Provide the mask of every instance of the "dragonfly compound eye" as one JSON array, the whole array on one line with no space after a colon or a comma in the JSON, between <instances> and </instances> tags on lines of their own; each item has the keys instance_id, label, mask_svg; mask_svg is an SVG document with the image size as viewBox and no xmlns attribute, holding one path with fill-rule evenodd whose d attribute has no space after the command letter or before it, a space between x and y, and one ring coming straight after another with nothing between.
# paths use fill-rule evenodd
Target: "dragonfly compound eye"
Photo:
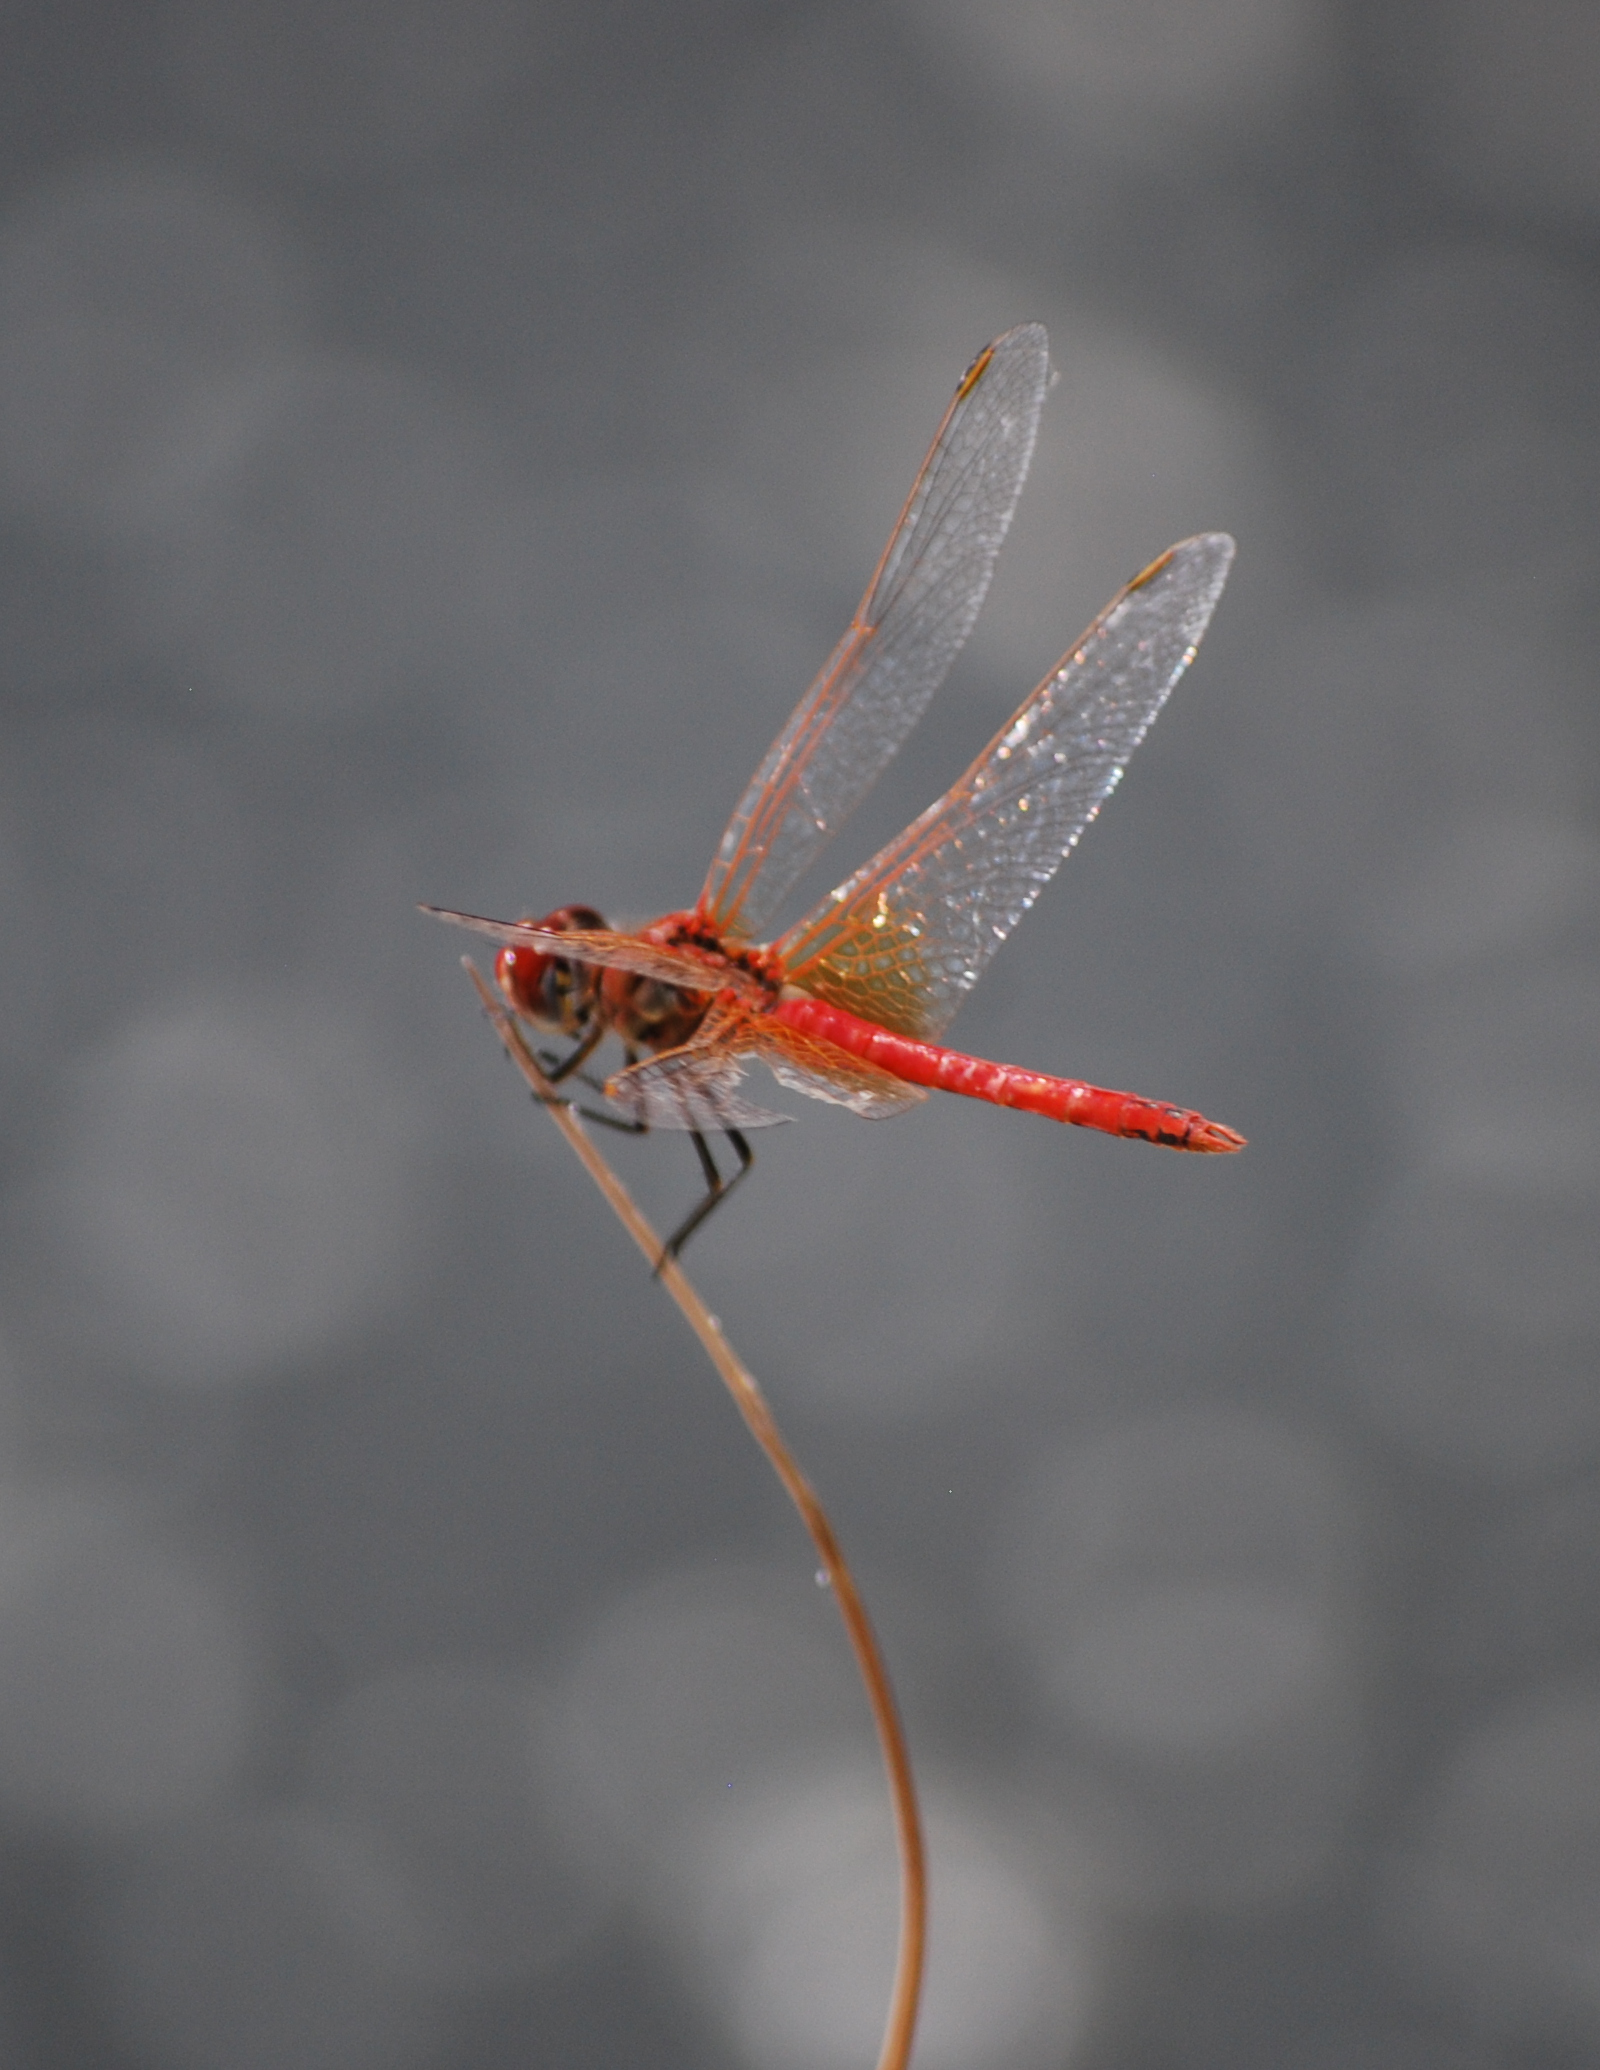
<instances>
[{"instance_id":1,"label":"dragonfly compound eye","mask_svg":"<svg viewBox=\"0 0 1600 2070\"><path fill-rule=\"evenodd\" d=\"M583 1035L594 1013L599 971L525 944L507 944L499 950L494 968L500 989L515 1010L538 1024L570 1036ZM567 906L539 919L526 915L524 923L553 933L576 929L604 929L605 921L595 910L581 906Z\"/></svg>"}]
</instances>

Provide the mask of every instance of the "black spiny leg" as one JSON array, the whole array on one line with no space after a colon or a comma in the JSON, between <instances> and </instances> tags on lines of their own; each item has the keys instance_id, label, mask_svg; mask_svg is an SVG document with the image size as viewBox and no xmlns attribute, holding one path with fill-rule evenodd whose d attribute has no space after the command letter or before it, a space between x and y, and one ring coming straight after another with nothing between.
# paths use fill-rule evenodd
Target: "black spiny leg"
<instances>
[{"instance_id":1,"label":"black spiny leg","mask_svg":"<svg viewBox=\"0 0 1600 2070\"><path fill-rule=\"evenodd\" d=\"M604 1083L578 1069L603 1039L606 1031L602 1023L597 1023L583 1037L565 1059L557 1059L550 1052L537 1051L538 1061L551 1085L560 1083L574 1075L579 1083L603 1095ZM585 1119L621 1132L636 1135L648 1132L648 1124L577 1105L576 1111ZM533 1097L542 1104L574 1106L572 1101L552 1095L546 1096L534 1093ZM630 1063L634 1060L631 1050L627 1056Z\"/></svg>"},{"instance_id":2,"label":"black spiny leg","mask_svg":"<svg viewBox=\"0 0 1600 2070\"><path fill-rule=\"evenodd\" d=\"M605 1029L603 1022L597 1020L564 1059L557 1059L551 1052L539 1051L538 1058L546 1076L552 1084L559 1083L574 1072L593 1052L604 1037ZM579 1072L580 1082L593 1085L594 1081Z\"/></svg>"},{"instance_id":3,"label":"black spiny leg","mask_svg":"<svg viewBox=\"0 0 1600 2070\"><path fill-rule=\"evenodd\" d=\"M695 1208L667 1241L656 1269L657 1275L669 1258L675 1260L688 1239L731 1192L753 1165L753 1153L744 1135L736 1129L725 1129L725 1134L739 1161L739 1167L731 1177L724 1179L701 1132L696 1130L690 1132L707 1184L707 1192Z\"/></svg>"}]
</instances>

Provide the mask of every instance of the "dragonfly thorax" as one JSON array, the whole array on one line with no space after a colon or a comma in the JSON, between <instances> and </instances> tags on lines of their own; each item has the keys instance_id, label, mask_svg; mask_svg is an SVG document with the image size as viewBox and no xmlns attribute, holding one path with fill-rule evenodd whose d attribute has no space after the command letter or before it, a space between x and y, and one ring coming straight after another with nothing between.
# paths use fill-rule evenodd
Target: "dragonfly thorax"
<instances>
[{"instance_id":1,"label":"dragonfly thorax","mask_svg":"<svg viewBox=\"0 0 1600 2070\"><path fill-rule=\"evenodd\" d=\"M754 979L776 997L777 985L767 967L766 953L756 948L730 947L701 914L692 911L669 914L636 931L640 940L661 947L690 952L705 961L707 980L705 991L687 989L620 968L608 968L599 975L600 1007L609 1026L630 1046L658 1053L690 1041L702 1025L715 995L735 976Z\"/></svg>"}]
</instances>

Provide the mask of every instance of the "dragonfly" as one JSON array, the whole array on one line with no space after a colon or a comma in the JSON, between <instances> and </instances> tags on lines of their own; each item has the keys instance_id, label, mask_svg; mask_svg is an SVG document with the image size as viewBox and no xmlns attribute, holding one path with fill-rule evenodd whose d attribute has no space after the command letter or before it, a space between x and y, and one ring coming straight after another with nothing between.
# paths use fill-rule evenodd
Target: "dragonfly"
<instances>
[{"instance_id":1,"label":"dragonfly","mask_svg":"<svg viewBox=\"0 0 1600 2070\"><path fill-rule=\"evenodd\" d=\"M544 1058L552 1084L572 1078L604 1093L611 1111L581 1110L623 1129L688 1131L707 1189L664 1246L673 1258L755 1161L746 1133L793 1118L755 1106L741 1090L747 1064L758 1059L785 1088L875 1119L907 1110L936 1089L1187 1152L1227 1153L1245 1146L1238 1132L1176 1105L967 1055L937 1041L992 957L1077 843L1197 649L1235 553L1233 539L1215 532L1174 544L1118 594L941 799L776 939L761 940L783 899L889 763L941 684L976 619L1029 468L1050 373L1045 327L1027 323L993 340L964 373L853 619L737 802L695 906L622 931L582 904L511 922L430 906L422 910L499 943L495 979L511 1010L570 1049ZM624 1066L600 1083L581 1069L607 1035L621 1038ZM721 1135L737 1163L724 1174L707 1139Z\"/></svg>"}]
</instances>

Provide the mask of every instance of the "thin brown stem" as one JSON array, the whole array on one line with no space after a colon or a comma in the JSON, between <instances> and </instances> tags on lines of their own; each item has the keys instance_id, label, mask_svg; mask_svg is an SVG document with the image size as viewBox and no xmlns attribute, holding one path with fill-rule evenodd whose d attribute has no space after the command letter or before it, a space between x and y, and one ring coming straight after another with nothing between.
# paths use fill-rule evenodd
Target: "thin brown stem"
<instances>
[{"instance_id":1,"label":"thin brown stem","mask_svg":"<svg viewBox=\"0 0 1600 2070\"><path fill-rule=\"evenodd\" d=\"M659 1264L659 1276L714 1365L805 1524L837 1601L874 1718L892 1798L900 1862L901 1926L893 1991L877 2070L906 2070L911 2050L924 1970L927 1917L926 1861L917 1795L909 1755L888 1673L862 1599L824 1508L782 1435L764 1395L677 1262L669 1257ZM575 1111L555 1093L513 1019L469 957L462 959L482 1002L510 1056L653 1269L662 1261L663 1243L589 1137Z\"/></svg>"}]
</instances>

